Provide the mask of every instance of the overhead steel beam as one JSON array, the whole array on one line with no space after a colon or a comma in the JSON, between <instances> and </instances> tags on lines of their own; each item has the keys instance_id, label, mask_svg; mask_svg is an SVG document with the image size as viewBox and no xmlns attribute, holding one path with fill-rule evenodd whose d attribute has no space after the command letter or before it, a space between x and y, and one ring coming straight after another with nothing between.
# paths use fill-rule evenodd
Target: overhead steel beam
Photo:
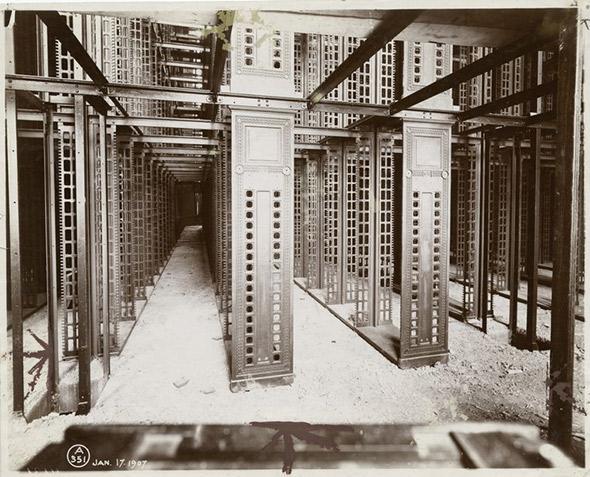
<instances>
[{"instance_id":1,"label":"overhead steel beam","mask_svg":"<svg viewBox=\"0 0 590 477\"><path fill-rule=\"evenodd\" d=\"M218 141L214 139L200 137L182 136L167 136L145 135L143 136L133 137L134 142L161 144L174 144L197 145L205 145L214 146L218 145Z\"/></svg>"},{"instance_id":2,"label":"overhead steel beam","mask_svg":"<svg viewBox=\"0 0 590 477\"><path fill-rule=\"evenodd\" d=\"M217 151L213 149L193 148L185 147L187 148L172 147L168 148L164 147L154 147L149 150L149 153L157 156L161 156L162 154L179 155L183 155L187 156L187 158L191 157L210 156L215 156L218 154Z\"/></svg>"},{"instance_id":3,"label":"overhead steel beam","mask_svg":"<svg viewBox=\"0 0 590 477\"><path fill-rule=\"evenodd\" d=\"M100 69L93 60L68 25L65 17L54 11L40 11L36 14L46 26L49 32L60 42L62 46L83 69L94 82L100 87L105 85L109 82ZM94 108L102 114L106 114L111 108L109 104L103 98L92 96L87 99ZM123 114L127 114L125 110L115 97L114 104Z\"/></svg>"},{"instance_id":4,"label":"overhead steel beam","mask_svg":"<svg viewBox=\"0 0 590 477\"><path fill-rule=\"evenodd\" d=\"M160 127L182 129L205 130L229 130L230 125L225 123L213 122L196 118L189 119L166 117L133 117L129 116L124 118L120 117L113 118L109 118L109 121L117 125L130 126Z\"/></svg>"},{"instance_id":5,"label":"overhead steel beam","mask_svg":"<svg viewBox=\"0 0 590 477\"><path fill-rule=\"evenodd\" d=\"M153 45L161 47L161 48L178 50L194 52L198 53L202 53L209 50L207 47L201 45L197 45L186 43L182 43L176 42L172 43L168 42L154 42Z\"/></svg>"},{"instance_id":6,"label":"overhead steel beam","mask_svg":"<svg viewBox=\"0 0 590 477\"><path fill-rule=\"evenodd\" d=\"M556 39L557 29L554 21L546 17L535 34L528 34L516 41L504 47L498 49L478 60L436 81L390 105L390 114L394 114L409 108L475 77L488 71L529 51L541 48L549 42Z\"/></svg>"},{"instance_id":7,"label":"overhead steel beam","mask_svg":"<svg viewBox=\"0 0 590 477\"><path fill-rule=\"evenodd\" d=\"M359 47L340 64L307 98L309 109L313 109L314 105L324 98L328 94L388 43L416 19L420 14L421 10L400 10L387 13L376 27Z\"/></svg>"},{"instance_id":8,"label":"overhead steel beam","mask_svg":"<svg viewBox=\"0 0 590 477\"><path fill-rule=\"evenodd\" d=\"M556 81L551 81L536 86L524 91L513 94L465 111L458 113L457 116L458 120L463 121L480 116L483 116L502 109L503 108L517 104L549 94L554 92L556 87Z\"/></svg>"}]
</instances>

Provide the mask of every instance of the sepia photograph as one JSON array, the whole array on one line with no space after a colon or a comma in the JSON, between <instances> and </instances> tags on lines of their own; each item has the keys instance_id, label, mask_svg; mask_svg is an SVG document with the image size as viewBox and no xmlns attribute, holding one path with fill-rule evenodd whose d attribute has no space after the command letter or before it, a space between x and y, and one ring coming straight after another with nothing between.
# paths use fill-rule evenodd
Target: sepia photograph
<instances>
[{"instance_id":1,"label":"sepia photograph","mask_svg":"<svg viewBox=\"0 0 590 477\"><path fill-rule=\"evenodd\" d=\"M462 469L492 469L501 476L536 468L538 475L584 475L586 466L585 309L585 230L590 220L583 202L586 182L584 124L589 122L590 2L388 1L383 0L219 1L180 2L25 2L3 5L0 45L1 134L0 187L0 473L103 471L247 471L253 475L301 475L318 471L350 475L433 473L456 475Z\"/></svg>"}]
</instances>

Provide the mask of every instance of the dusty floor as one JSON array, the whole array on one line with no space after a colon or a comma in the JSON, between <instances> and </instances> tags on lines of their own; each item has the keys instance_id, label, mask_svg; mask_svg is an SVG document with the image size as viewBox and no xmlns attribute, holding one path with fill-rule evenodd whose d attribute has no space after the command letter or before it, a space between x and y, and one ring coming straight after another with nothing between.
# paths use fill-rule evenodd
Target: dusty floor
<instances>
[{"instance_id":1,"label":"dusty floor","mask_svg":"<svg viewBox=\"0 0 590 477\"><path fill-rule=\"evenodd\" d=\"M114 359L112 375L98 401L88 416L65 416L51 415L28 424L12 418L9 445L10 465L15 469L50 441L60 441L64 428L75 423L127 423L172 422L244 423L254 420L300 420L329 423L435 423L462 420L509 420L546 426L546 396L545 383L549 352L519 351L458 321L450 320L449 344L451 353L448 365L402 371L388 361L298 287L294 287L294 350L295 382L290 386L260 389L234 394L229 391L227 364L201 232L194 228L186 228L165 270L120 357ZM582 393L576 393L575 431L582 432Z\"/></svg>"}]
</instances>

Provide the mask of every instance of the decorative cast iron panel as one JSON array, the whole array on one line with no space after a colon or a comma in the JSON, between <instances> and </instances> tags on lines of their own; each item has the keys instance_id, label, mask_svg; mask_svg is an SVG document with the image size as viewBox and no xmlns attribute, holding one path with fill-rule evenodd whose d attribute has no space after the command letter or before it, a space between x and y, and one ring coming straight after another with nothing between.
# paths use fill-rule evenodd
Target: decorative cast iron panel
<instances>
[{"instance_id":1,"label":"decorative cast iron panel","mask_svg":"<svg viewBox=\"0 0 590 477\"><path fill-rule=\"evenodd\" d=\"M283 376L292 374L292 315L291 292L293 274L292 259L293 161L293 114L263 113L234 110L232 116L232 260L236 270L232 275L232 328L231 377L233 381L255 378Z\"/></svg>"}]
</instances>

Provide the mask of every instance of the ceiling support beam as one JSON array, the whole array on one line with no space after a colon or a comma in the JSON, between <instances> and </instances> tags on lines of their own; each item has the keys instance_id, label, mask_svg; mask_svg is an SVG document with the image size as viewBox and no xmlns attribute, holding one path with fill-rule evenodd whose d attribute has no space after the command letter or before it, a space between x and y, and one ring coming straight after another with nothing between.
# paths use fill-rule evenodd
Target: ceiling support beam
<instances>
[{"instance_id":1,"label":"ceiling support beam","mask_svg":"<svg viewBox=\"0 0 590 477\"><path fill-rule=\"evenodd\" d=\"M484 73L529 51L542 48L549 42L556 39L556 32L555 23L546 18L535 34L528 35L504 47L498 49L478 60L436 81L390 105L389 111L391 115L410 108L430 98Z\"/></svg>"},{"instance_id":2,"label":"ceiling support beam","mask_svg":"<svg viewBox=\"0 0 590 477\"><path fill-rule=\"evenodd\" d=\"M328 94L368 60L409 25L414 22L421 13L419 10L408 10L406 11L398 11L388 12L366 39L359 47L340 64L308 97L308 106L311 110L314 105L320 101Z\"/></svg>"},{"instance_id":3,"label":"ceiling support beam","mask_svg":"<svg viewBox=\"0 0 590 477\"><path fill-rule=\"evenodd\" d=\"M98 87L106 86L109 82L100 69L93 60L68 25L64 16L55 11L41 11L36 14L42 22L47 26L48 31L56 37L62 45L78 63ZM104 98L95 96L91 96L86 99L97 111L104 115L111 108ZM127 115L126 111L116 98L111 98L116 107L120 110L122 114Z\"/></svg>"},{"instance_id":4,"label":"ceiling support beam","mask_svg":"<svg viewBox=\"0 0 590 477\"><path fill-rule=\"evenodd\" d=\"M498 111L504 108L549 94L554 93L556 86L556 81L551 81L533 87L524 91L518 92L495 100L477 107L458 113L457 117L459 121L463 121Z\"/></svg>"}]
</instances>

